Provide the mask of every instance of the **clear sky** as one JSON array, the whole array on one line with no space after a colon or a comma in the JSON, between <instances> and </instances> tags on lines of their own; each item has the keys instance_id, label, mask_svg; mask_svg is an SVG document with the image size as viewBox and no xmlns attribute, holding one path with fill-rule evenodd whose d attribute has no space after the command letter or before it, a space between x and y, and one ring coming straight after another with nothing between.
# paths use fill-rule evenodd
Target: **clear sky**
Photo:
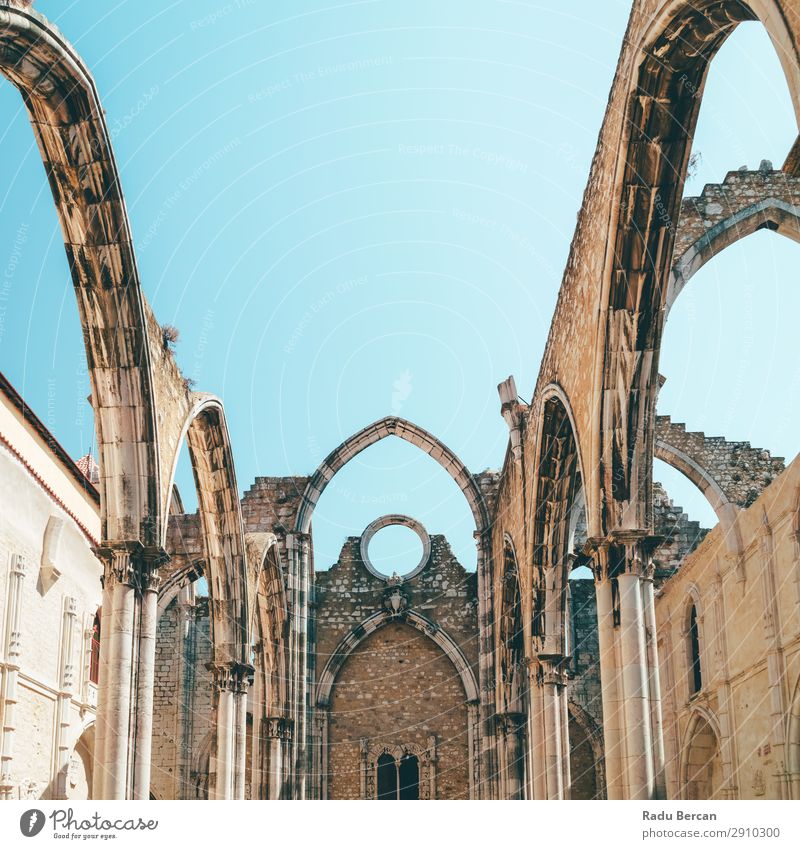
<instances>
[{"instance_id":1,"label":"clear sky","mask_svg":"<svg viewBox=\"0 0 800 849\"><path fill-rule=\"evenodd\" d=\"M329 451L360 427L389 413L409 418L444 440L475 471L502 465L507 437L495 386L512 372L526 401L532 390L630 8L619 0L596 2L304 2L118 0L101 8L89 0L38 0L36 7L58 24L94 74L111 129L145 291L160 320L181 330L176 356L187 376L225 400L241 491L257 476L310 473ZM661 369L667 377L659 410L706 433L744 439L790 458L797 452L794 423L800 407L794 319L800 306L796 269L798 245L761 232L706 265L682 295L668 323ZM0 265L0 366L74 457L94 448L94 435L80 326L57 221L40 159L18 93L5 81L0 87ZM758 24L740 26L713 64L695 146L703 158L687 194L722 179L726 171L770 157L778 168L797 134L786 85L767 37ZM448 538L467 567L475 563L470 512L453 481L429 458L398 440L385 440L348 465L322 497L314 522L317 569L334 563L343 540L386 512L408 513ZM659 466L657 476L696 518L714 521L706 504L680 476ZM400 530L377 545L399 570L417 557ZM185 503L194 506L192 475L184 460L178 474Z\"/></svg>"}]
</instances>

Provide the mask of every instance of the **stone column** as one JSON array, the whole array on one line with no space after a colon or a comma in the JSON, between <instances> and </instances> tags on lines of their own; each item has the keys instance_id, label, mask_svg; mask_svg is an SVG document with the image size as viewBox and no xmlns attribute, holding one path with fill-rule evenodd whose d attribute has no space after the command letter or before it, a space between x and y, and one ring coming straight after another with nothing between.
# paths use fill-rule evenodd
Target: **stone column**
<instances>
[{"instance_id":1,"label":"stone column","mask_svg":"<svg viewBox=\"0 0 800 849\"><path fill-rule=\"evenodd\" d=\"M138 660L136 674L136 726L134 752L133 798L137 800L148 800L150 796L150 777L152 758L153 712L158 611L159 566L169 561L168 556L163 552L158 555L148 552L147 556L143 556L139 585L141 595L140 606L138 645Z\"/></svg>"},{"instance_id":2,"label":"stone column","mask_svg":"<svg viewBox=\"0 0 800 849\"><path fill-rule=\"evenodd\" d=\"M100 615L100 637L95 734L95 742L91 798L96 799L105 799L105 750L107 713L106 704L106 696L108 689L108 668L110 653L110 631L112 600L112 582L106 580L104 575L102 579L103 588Z\"/></svg>"},{"instance_id":3,"label":"stone column","mask_svg":"<svg viewBox=\"0 0 800 849\"><path fill-rule=\"evenodd\" d=\"M655 782L650 731L649 680L647 672L642 595L639 574L626 573L618 576L620 600L620 657L622 669L623 711L625 726L625 760L628 796L633 799L649 799L654 797Z\"/></svg>"},{"instance_id":4,"label":"stone column","mask_svg":"<svg viewBox=\"0 0 800 849\"><path fill-rule=\"evenodd\" d=\"M551 800L564 799L564 775L562 758L563 750L562 736L564 732L562 725L561 689L564 685L563 672L557 662L540 660L543 673L543 685L542 689L545 739L545 767L547 798Z\"/></svg>"},{"instance_id":5,"label":"stone column","mask_svg":"<svg viewBox=\"0 0 800 849\"><path fill-rule=\"evenodd\" d=\"M243 669L237 678L233 697L234 703L235 737L234 779L233 798L239 800L244 800L246 793L247 724L247 693L249 685L249 673Z\"/></svg>"},{"instance_id":6,"label":"stone column","mask_svg":"<svg viewBox=\"0 0 800 849\"><path fill-rule=\"evenodd\" d=\"M788 711L784 691L784 681L786 677L785 660L781 636L780 609L778 603L775 579L774 543L772 530L765 517L760 532L762 562L761 577L764 634L767 647L767 672L769 685L771 725L770 738L774 760L779 765L784 765L784 769L777 775L779 799L791 799L788 775L785 769L786 760L785 733L784 721Z\"/></svg>"},{"instance_id":7,"label":"stone column","mask_svg":"<svg viewBox=\"0 0 800 849\"><path fill-rule=\"evenodd\" d=\"M607 795L609 800L624 799L624 781L623 777L621 739L618 671L617 667L614 622L614 603L611 578L604 577L597 579L597 571L595 586L597 606L599 659L600 666L605 758L607 781Z\"/></svg>"},{"instance_id":8,"label":"stone column","mask_svg":"<svg viewBox=\"0 0 800 849\"><path fill-rule=\"evenodd\" d=\"M97 551L105 562L104 581L109 590L110 608L104 619L100 640L108 641L103 705L104 739L104 754L98 765L103 774L103 789L101 799L125 799L128 795L128 781L131 714L133 704L134 652L134 636L137 570L135 559L141 552L141 546L135 543L129 546L125 544Z\"/></svg>"},{"instance_id":9,"label":"stone column","mask_svg":"<svg viewBox=\"0 0 800 849\"><path fill-rule=\"evenodd\" d=\"M528 666L528 725L529 729L528 760L530 775L531 798L535 800L547 800L547 784L546 755L543 717L544 713L542 684L541 677L541 667L538 662L531 662Z\"/></svg>"},{"instance_id":10,"label":"stone column","mask_svg":"<svg viewBox=\"0 0 800 849\"><path fill-rule=\"evenodd\" d=\"M648 564L642 583L643 604L645 624L648 678L648 691L650 707L650 720L652 732L652 752L655 781L655 799L666 799L666 776L660 672L658 657L657 628L655 611L654 568L653 564Z\"/></svg>"},{"instance_id":11,"label":"stone column","mask_svg":"<svg viewBox=\"0 0 800 849\"><path fill-rule=\"evenodd\" d=\"M651 663L657 663L657 638L654 615L646 608L652 608L651 587L645 585L651 570L651 552L660 539L640 530L614 531L607 539L589 540L586 551L593 556L598 608L598 631L603 702L608 794L609 798L653 799L657 797L656 763L663 783L663 722L661 710L660 684L657 669L651 669ZM648 620L651 626L651 634L646 633Z\"/></svg>"},{"instance_id":12,"label":"stone column","mask_svg":"<svg viewBox=\"0 0 800 849\"><path fill-rule=\"evenodd\" d=\"M317 709L319 746L318 765L318 771L319 775L318 780L319 787L317 799L328 800L328 740L330 716L329 706L323 706L319 705Z\"/></svg>"},{"instance_id":13,"label":"stone column","mask_svg":"<svg viewBox=\"0 0 800 849\"><path fill-rule=\"evenodd\" d=\"M562 672L562 683L559 689L559 694L561 714L561 754L563 789L563 799L571 799L571 771L570 754L568 690L566 672Z\"/></svg>"},{"instance_id":14,"label":"stone column","mask_svg":"<svg viewBox=\"0 0 800 849\"><path fill-rule=\"evenodd\" d=\"M21 624L24 581L27 571L27 562L22 555L12 553L6 599L6 630L4 636L3 680L1 693L3 708L2 742L0 746L0 799L13 799L14 784L13 775L13 745L16 725L17 683L21 654Z\"/></svg>"},{"instance_id":15,"label":"stone column","mask_svg":"<svg viewBox=\"0 0 800 849\"><path fill-rule=\"evenodd\" d=\"M192 730L193 726L196 671L196 659L195 594L193 586L189 585L180 590L177 601L178 633L180 653L178 660L178 676L179 686L176 731L176 782L179 799L194 799L194 789L191 785L190 776L191 767L190 760ZM214 788L210 788L212 797Z\"/></svg>"},{"instance_id":16,"label":"stone column","mask_svg":"<svg viewBox=\"0 0 800 849\"><path fill-rule=\"evenodd\" d=\"M235 716L234 693L235 686L233 664L222 664L213 667L214 685L217 691L216 746L216 785L213 798L225 800L234 798L233 778L235 750Z\"/></svg>"},{"instance_id":17,"label":"stone column","mask_svg":"<svg viewBox=\"0 0 800 849\"><path fill-rule=\"evenodd\" d=\"M506 774L505 778L506 790L505 798L512 800L519 800L524 799L525 773L524 765L525 753L525 716L521 714L507 714L504 718L506 749Z\"/></svg>"},{"instance_id":18,"label":"stone column","mask_svg":"<svg viewBox=\"0 0 800 849\"><path fill-rule=\"evenodd\" d=\"M261 721L265 713L264 702L264 667L263 644L261 640L253 646L255 665L250 701L252 716L252 739L250 793L251 800L260 800L264 798L263 788L265 783L263 768L264 757L261 738L262 734Z\"/></svg>"},{"instance_id":19,"label":"stone column","mask_svg":"<svg viewBox=\"0 0 800 849\"><path fill-rule=\"evenodd\" d=\"M65 596L64 601L60 658L60 688L57 705L58 715L58 723L56 729L55 749L57 754L54 781L54 799L67 799L67 775L70 755L68 735L70 724L70 711L71 701L75 686L74 663L75 645L74 641L77 619L77 600L73 597Z\"/></svg>"},{"instance_id":20,"label":"stone column","mask_svg":"<svg viewBox=\"0 0 800 849\"><path fill-rule=\"evenodd\" d=\"M723 558L717 559L711 602L715 627L715 631L713 643L715 647L714 655L719 697L718 718L720 729L720 753L725 784L723 790L724 799L738 799L738 787L736 781L736 768L737 758L734 729L734 705L729 673L725 603L723 581Z\"/></svg>"},{"instance_id":21,"label":"stone column","mask_svg":"<svg viewBox=\"0 0 800 849\"><path fill-rule=\"evenodd\" d=\"M283 769L284 758L283 753L291 736L289 725L285 717L273 716L265 719L265 731L269 747L268 797L271 800L278 800L282 798L282 785L284 780Z\"/></svg>"},{"instance_id":22,"label":"stone column","mask_svg":"<svg viewBox=\"0 0 800 849\"><path fill-rule=\"evenodd\" d=\"M479 798L477 794L478 777L477 772L477 759L478 755L477 750L476 743L479 736L479 704L475 701L469 701L467 705L468 741L469 763L469 799L472 800Z\"/></svg>"},{"instance_id":23,"label":"stone column","mask_svg":"<svg viewBox=\"0 0 800 849\"><path fill-rule=\"evenodd\" d=\"M369 754L369 738L362 737L359 742L360 746L360 799L365 800L372 798L368 789L368 776L369 764L368 760Z\"/></svg>"},{"instance_id":24,"label":"stone column","mask_svg":"<svg viewBox=\"0 0 800 849\"><path fill-rule=\"evenodd\" d=\"M427 740L428 774L428 785L427 800L437 800L437 763L438 759L437 748L437 740L435 735L428 735Z\"/></svg>"},{"instance_id":25,"label":"stone column","mask_svg":"<svg viewBox=\"0 0 800 849\"><path fill-rule=\"evenodd\" d=\"M100 743L95 758L95 770L101 773L97 797L107 799L148 798L152 723L152 697L154 670L155 632L157 613L158 565L169 558L162 549L146 549L137 541L106 544L96 549L95 554L104 561L104 602L101 629L101 676L98 713Z\"/></svg>"},{"instance_id":26,"label":"stone column","mask_svg":"<svg viewBox=\"0 0 800 849\"><path fill-rule=\"evenodd\" d=\"M628 799L656 799L654 750L663 751L663 739L655 743L654 736L661 733L661 728L654 729L651 720L651 678L648 666L647 638L645 625L643 581L650 569L650 553L657 538L648 537L642 530L617 531L611 535L612 568L616 574L619 590L620 625L619 630L619 655L621 666L625 752L625 773Z\"/></svg>"},{"instance_id":27,"label":"stone column","mask_svg":"<svg viewBox=\"0 0 800 849\"><path fill-rule=\"evenodd\" d=\"M292 770L296 799L306 799L306 778L308 773L307 750L308 731L307 726L308 674L308 656L307 652L308 634L309 562L310 535L303 533L296 533L286 537L290 555L289 589L292 605L290 642L292 675L293 679L291 697L293 730L292 747L294 751Z\"/></svg>"}]
</instances>

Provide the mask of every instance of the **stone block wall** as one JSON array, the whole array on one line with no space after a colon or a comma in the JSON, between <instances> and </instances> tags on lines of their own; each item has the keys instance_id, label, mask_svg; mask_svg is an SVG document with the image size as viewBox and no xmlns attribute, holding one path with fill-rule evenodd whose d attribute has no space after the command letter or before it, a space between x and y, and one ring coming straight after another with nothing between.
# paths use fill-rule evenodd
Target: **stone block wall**
<instances>
[{"instance_id":1,"label":"stone block wall","mask_svg":"<svg viewBox=\"0 0 800 849\"><path fill-rule=\"evenodd\" d=\"M328 734L328 762L321 767L326 774L329 798L362 798L360 739L366 738L368 748L414 746L427 752L435 748L436 798L468 798L470 785L469 735L467 697L459 673L445 652L428 636L399 618L370 634L353 649L341 667L332 688ZM420 573L402 583L401 588L408 601L408 610L418 613L446 632L465 657L477 681L478 669L476 574L467 572L454 556L445 537L432 534L430 558ZM315 637L317 678L343 639L372 615L385 611L384 600L388 582L371 573L360 558L360 537L348 537L335 565L316 574Z\"/></svg>"}]
</instances>

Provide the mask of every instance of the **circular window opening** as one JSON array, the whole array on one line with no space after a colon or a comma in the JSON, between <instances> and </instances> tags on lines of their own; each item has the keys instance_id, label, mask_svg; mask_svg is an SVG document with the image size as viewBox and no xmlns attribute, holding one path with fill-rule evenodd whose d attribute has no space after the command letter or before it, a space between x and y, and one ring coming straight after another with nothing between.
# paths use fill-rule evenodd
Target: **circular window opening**
<instances>
[{"instance_id":1,"label":"circular window opening","mask_svg":"<svg viewBox=\"0 0 800 849\"><path fill-rule=\"evenodd\" d=\"M420 565L424 550L423 543L418 534L411 528L401 525L389 525L376 531L369 541L367 550L370 562L374 570L386 576L398 575L404 576L416 570Z\"/></svg>"}]
</instances>

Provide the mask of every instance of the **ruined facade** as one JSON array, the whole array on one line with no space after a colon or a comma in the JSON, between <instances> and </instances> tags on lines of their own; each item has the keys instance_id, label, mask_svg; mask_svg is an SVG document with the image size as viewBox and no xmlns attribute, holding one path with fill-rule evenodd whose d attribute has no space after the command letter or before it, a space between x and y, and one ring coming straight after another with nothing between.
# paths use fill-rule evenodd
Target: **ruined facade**
<instances>
[{"instance_id":1,"label":"ruined facade","mask_svg":"<svg viewBox=\"0 0 800 849\"><path fill-rule=\"evenodd\" d=\"M735 170L697 197L680 200L708 63L739 21L760 19L780 56L795 108L800 115L800 5L794 0L635 0L534 393L529 405L520 400L512 377L500 384L500 411L510 431L501 471L474 474L436 436L394 415L367 426L333 450L309 477L259 478L240 499L223 402L189 387L141 290L119 177L103 113L89 70L52 25L20 1L0 3L0 67L22 94L53 191L83 324L99 450L96 485L75 466L5 388L1 483L30 497L24 517L2 524L2 758L0 792L4 797L342 799L800 798L800 491L797 467L749 445L695 433L656 411L659 351L668 310L697 269L731 243L761 228L799 239L800 144L781 169ZM384 438L401 438L436 460L462 491L474 519L478 570L466 572L443 536L405 516L387 515L379 523L408 525L421 536L424 556L404 577L381 575L368 559L372 527L345 540L337 564L314 564L312 516L326 485L354 456ZM705 493L719 520L710 532L689 521L651 477L654 456L676 467ZM173 483L178 452L187 442L197 485L199 513L185 515ZM33 634L46 634L47 657L39 657ZM590 567L591 579L570 580L579 567ZM33 743L42 736L56 741L47 752Z\"/></svg>"}]
</instances>

